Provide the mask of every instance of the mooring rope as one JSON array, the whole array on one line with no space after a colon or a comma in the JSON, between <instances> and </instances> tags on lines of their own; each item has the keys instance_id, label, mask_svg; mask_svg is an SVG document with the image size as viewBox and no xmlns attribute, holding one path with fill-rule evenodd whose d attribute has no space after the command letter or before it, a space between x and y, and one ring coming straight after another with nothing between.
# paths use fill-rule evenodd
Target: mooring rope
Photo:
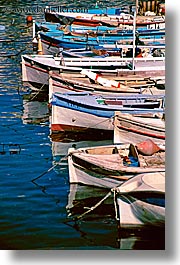
<instances>
[{"instance_id":1,"label":"mooring rope","mask_svg":"<svg viewBox=\"0 0 180 265\"><path fill-rule=\"evenodd\" d=\"M96 126L104 123L108 121L108 120L111 121L112 120L113 122L114 116L107 118L106 119L95 124L93 126ZM84 131L85 131L89 129L93 129L92 126L89 126L90 127L86 127L81 130Z\"/></svg>"},{"instance_id":2,"label":"mooring rope","mask_svg":"<svg viewBox=\"0 0 180 265\"><path fill-rule=\"evenodd\" d=\"M40 93L43 88L44 88L45 84L43 84L40 88L40 90L39 88L36 94L35 92L35 95L31 98L30 99L27 103L30 101L31 101ZM26 104L26 103L25 102L25 104Z\"/></svg>"},{"instance_id":3,"label":"mooring rope","mask_svg":"<svg viewBox=\"0 0 180 265\"><path fill-rule=\"evenodd\" d=\"M118 222L120 219L120 215L118 210L117 201L117 194L116 189L112 189L114 196L113 195L114 203L115 214L115 218Z\"/></svg>"},{"instance_id":4,"label":"mooring rope","mask_svg":"<svg viewBox=\"0 0 180 265\"><path fill-rule=\"evenodd\" d=\"M73 219L73 221L77 221L81 219L87 214L95 209L103 203L112 193L112 191L111 191L107 193L100 201L85 212L82 214L74 218ZM68 222L72 221L72 218L71 220L67 220L67 222Z\"/></svg>"},{"instance_id":5,"label":"mooring rope","mask_svg":"<svg viewBox=\"0 0 180 265\"><path fill-rule=\"evenodd\" d=\"M41 174L37 177L31 180L33 182L40 178L51 171L52 170L62 162L62 161L67 159L68 155L67 155L63 157L56 163L50 168Z\"/></svg>"},{"instance_id":6,"label":"mooring rope","mask_svg":"<svg viewBox=\"0 0 180 265\"><path fill-rule=\"evenodd\" d=\"M41 174L37 177L31 180L33 182L40 178L51 171L53 169L58 165L56 164L54 165L46 171Z\"/></svg>"}]
</instances>

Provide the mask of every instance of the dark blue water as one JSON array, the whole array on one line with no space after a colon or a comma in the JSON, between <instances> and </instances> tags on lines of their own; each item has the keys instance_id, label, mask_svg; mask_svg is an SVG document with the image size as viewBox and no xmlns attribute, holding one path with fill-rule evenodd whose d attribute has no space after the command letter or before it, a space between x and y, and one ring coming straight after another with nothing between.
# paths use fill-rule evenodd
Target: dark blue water
<instances>
[{"instance_id":1,"label":"dark blue water","mask_svg":"<svg viewBox=\"0 0 180 265\"><path fill-rule=\"evenodd\" d=\"M160 231L153 234L151 229L145 232L138 231L138 236L133 232L119 231L114 217L114 210L111 198L82 219L76 222L71 219L72 215L79 216L89 208L94 205L106 195L108 191L101 191L94 189L79 187L72 206L70 201L74 187L68 184L68 172L66 156L68 147L73 143L69 141L60 142L56 139L52 140L50 136L49 123L49 112L46 98L42 95L35 96L28 87L23 86L21 79L21 54L32 53L32 27L26 26L26 13L22 12L22 8L32 5L31 1L0 1L0 39L1 43L0 62L0 201L0 250L23 249L82 249L86 250L93 249L164 249L164 232ZM76 146L89 146L102 143L79 141ZM32 1L34 5L45 7L48 1ZM43 13L32 13L35 19L43 20ZM60 3L60 1L49 1L49 5ZM56 162L62 159L60 166L56 166ZM67 2L72 5L74 1ZM81 1L76 1L79 6ZM20 7L20 11L14 9ZM8 8L5 13L4 7ZM66 3L61 0L62 5ZM115 0L112 4L117 4Z\"/></svg>"}]
</instances>

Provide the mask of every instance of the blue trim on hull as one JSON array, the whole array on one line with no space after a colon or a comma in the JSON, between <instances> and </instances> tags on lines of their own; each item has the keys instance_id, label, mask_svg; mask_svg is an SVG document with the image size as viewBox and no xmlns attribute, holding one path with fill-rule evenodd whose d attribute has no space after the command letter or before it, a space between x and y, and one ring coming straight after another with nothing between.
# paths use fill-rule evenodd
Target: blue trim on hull
<instances>
[{"instance_id":1,"label":"blue trim on hull","mask_svg":"<svg viewBox=\"0 0 180 265\"><path fill-rule=\"evenodd\" d=\"M95 115L99 117L110 118L114 116L115 111L120 111L126 113L133 113L158 112L163 112L163 109L159 108L153 108L154 104L154 102L151 107L151 103L142 102L144 98L145 99L149 97L143 96L142 97L138 95L138 97L134 96L128 97L118 97L114 98L122 101L129 98L129 100L134 101L132 100L139 100L139 103L137 101L137 105L133 107L133 103L135 104L135 102L136 101L132 102L132 106L126 107L122 105L105 105L104 101L109 98L104 97L104 98L94 96L94 95L79 93L75 93L73 98L70 94L62 94L54 93L52 99L51 104L57 106L62 107L81 112L87 113L93 115ZM141 105L142 103L142 107L136 107L140 103Z\"/></svg>"}]
</instances>

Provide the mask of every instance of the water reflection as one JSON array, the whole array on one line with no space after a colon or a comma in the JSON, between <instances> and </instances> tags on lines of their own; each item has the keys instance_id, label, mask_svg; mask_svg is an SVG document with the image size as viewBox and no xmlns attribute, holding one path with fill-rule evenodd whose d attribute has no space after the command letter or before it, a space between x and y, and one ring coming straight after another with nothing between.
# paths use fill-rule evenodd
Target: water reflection
<instances>
[{"instance_id":1,"label":"water reflection","mask_svg":"<svg viewBox=\"0 0 180 265\"><path fill-rule=\"evenodd\" d=\"M115 212L113 204L113 194L109 193L109 190L86 186L84 185L74 184L70 184L70 189L68 197L68 203L66 207L68 215L68 217L72 217L74 220L87 219L95 218L95 216L98 218L102 217L105 218L109 216L110 217L114 218L115 216ZM107 199L106 197L107 194ZM86 214L87 211L87 216Z\"/></svg>"},{"instance_id":2,"label":"water reflection","mask_svg":"<svg viewBox=\"0 0 180 265\"><path fill-rule=\"evenodd\" d=\"M67 156L68 152L68 149L72 147L73 146L77 148L81 148L85 147L96 146L108 144L112 144L112 140L93 141L83 141L69 140L68 142L66 137L64 140L65 141L55 141L51 139L52 147L52 154L53 158L55 161L59 161L61 158L62 157Z\"/></svg>"},{"instance_id":3,"label":"water reflection","mask_svg":"<svg viewBox=\"0 0 180 265\"><path fill-rule=\"evenodd\" d=\"M48 126L49 122L49 110L47 102L47 97L46 99L47 94L43 95L39 93L32 93L28 95L23 95L23 114L22 116L23 124L47 124Z\"/></svg>"},{"instance_id":4,"label":"water reflection","mask_svg":"<svg viewBox=\"0 0 180 265\"><path fill-rule=\"evenodd\" d=\"M164 250L165 248L165 228L154 228L150 226L145 229L141 229L127 230L129 229L123 230L123 229L118 231L119 243L119 248L123 250L132 250L130 249L139 250Z\"/></svg>"}]
</instances>

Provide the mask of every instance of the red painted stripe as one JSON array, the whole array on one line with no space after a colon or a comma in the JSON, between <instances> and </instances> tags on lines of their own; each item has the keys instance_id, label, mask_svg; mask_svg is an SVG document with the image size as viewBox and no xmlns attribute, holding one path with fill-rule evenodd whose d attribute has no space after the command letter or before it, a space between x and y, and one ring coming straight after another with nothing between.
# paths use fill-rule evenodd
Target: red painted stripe
<instances>
[{"instance_id":1,"label":"red painted stripe","mask_svg":"<svg viewBox=\"0 0 180 265\"><path fill-rule=\"evenodd\" d=\"M81 21L77 20L79 21L76 20L72 22L74 23L73 24L77 25L88 26L96 27L97 26L101 26L102 25L100 21L95 22L93 21L94 22L90 21L92 22L88 21Z\"/></svg>"},{"instance_id":2,"label":"red painted stripe","mask_svg":"<svg viewBox=\"0 0 180 265\"><path fill-rule=\"evenodd\" d=\"M99 77L98 73L97 75L96 73L96 75L95 80L96 82Z\"/></svg>"},{"instance_id":3,"label":"red painted stripe","mask_svg":"<svg viewBox=\"0 0 180 265\"><path fill-rule=\"evenodd\" d=\"M125 129L124 130L140 134L146 135L152 137L161 139L165 139L165 135L160 135L147 132L139 131L135 129L131 128L127 128L123 126L118 126L120 125L116 126L121 129Z\"/></svg>"},{"instance_id":4,"label":"red painted stripe","mask_svg":"<svg viewBox=\"0 0 180 265\"><path fill-rule=\"evenodd\" d=\"M68 131L70 132L73 131L81 131L85 130L85 128L76 126L66 125L62 124L64 125L58 124L51 124L51 131L57 131L55 132L59 131L62 132L62 131L66 132L65 131L69 132Z\"/></svg>"},{"instance_id":5,"label":"red painted stripe","mask_svg":"<svg viewBox=\"0 0 180 265\"><path fill-rule=\"evenodd\" d=\"M48 73L48 70L45 70L41 68L39 68L30 64L25 63L25 67L26 66L33 69L46 73Z\"/></svg>"},{"instance_id":6,"label":"red painted stripe","mask_svg":"<svg viewBox=\"0 0 180 265\"><path fill-rule=\"evenodd\" d=\"M77 126L68 125L60 124L51 124L51 132L57 133L58 131L61 132L86 132L87 134L90 133L97 133L100 132L98 133L106 132L104 133L113 132L112 130L106 130L93 128L89 128Z\"/></svg>"}]
</instances>

